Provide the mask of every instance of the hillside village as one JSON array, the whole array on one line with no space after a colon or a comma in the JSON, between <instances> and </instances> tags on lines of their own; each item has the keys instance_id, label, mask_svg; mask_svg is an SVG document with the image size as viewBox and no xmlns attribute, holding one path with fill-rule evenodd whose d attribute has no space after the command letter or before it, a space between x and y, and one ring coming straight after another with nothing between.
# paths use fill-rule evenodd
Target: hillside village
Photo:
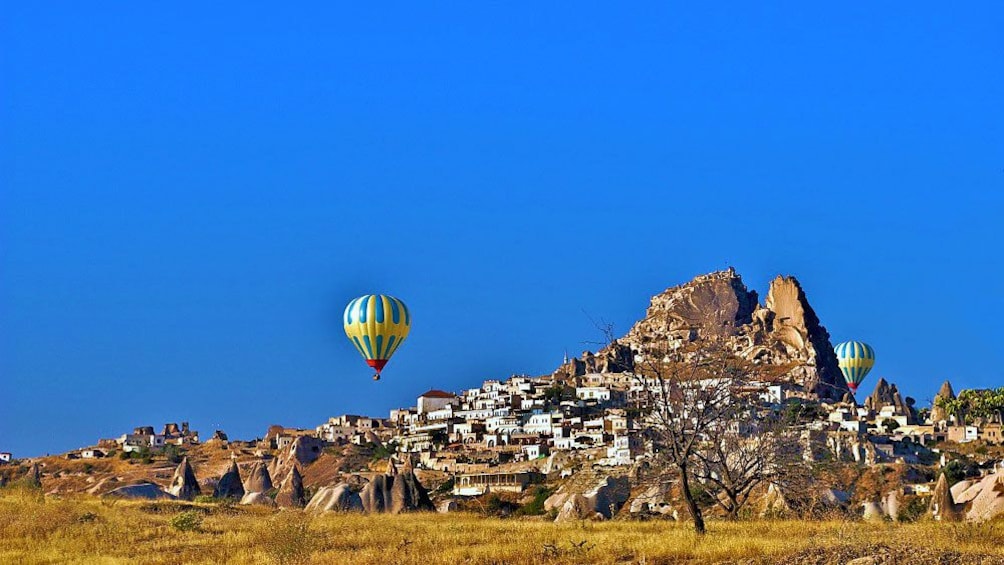
<instances>
[{"instance_id":1,"label":"hillside village","mask_svg":"<svg viewBox=\"0 0 1004 565\"><path fill-rule=\"evenodd\" d=\"M103 495L192 498L203 494L240 499L241 503L380 512L423 508L456 509L473 497L506 496L523 505L544 494L543 509L558 518L609 518L619 513L682 518L672 488L654 489L636 479L640 467L652 457L653 445L645 431L646 378L634 366L660 343L678 349L713 335L726 341L736 354L757 364L785 368L774 378L742 383L741 394L754 399L760 409L780 415L798 440L801 460L825 472L817 485L820 503L865 518L900 518L926 512L942 520L985 520L1004 512L1003 430L1000 418L962 418L944 408L957 395L947 380L927 407L901 395L895 384L877 377L872 392L859 401L852 396L837 368L830 340L794 277L775 278L763 306L732 269L699 277L654 297L645 318L606 348L566 360L551 375L516 375L455 393L433 389L418 395L414 406L392 409L385 418L341 414L309 430L271 425L259 439L237 440L218 430L205 438L185 424L168 423L159 430L147 425L58 457L7 463L3 481L17 480L20 473L50 493L81 491ZM788 492L773 483L761 495L755 511L792 510L803 492ZM108 464L95 472L98 460L129 465Z\"/></svg>"}]
</instances>

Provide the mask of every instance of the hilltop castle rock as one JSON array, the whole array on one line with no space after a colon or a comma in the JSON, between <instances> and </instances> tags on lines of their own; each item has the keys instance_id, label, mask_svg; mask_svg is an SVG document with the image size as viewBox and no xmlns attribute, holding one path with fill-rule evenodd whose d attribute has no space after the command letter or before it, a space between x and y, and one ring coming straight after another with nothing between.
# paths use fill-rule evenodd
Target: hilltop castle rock
<instances>
[{"instance_id":1,"label":"hilltop castle rock","mask_svg":"<svg viewBox=\"0 0 1004 565\"><path fill-rule=\"evenodd\" d=\"M644 319L636 323L626 335L594 355L588 353L561 366L556 373L572 377L594 372L623 372L632 370L635 356L659 355L679 350L688 344L714 338L723 340L741 357L760 364L788 368L789 379L825 399L840 400L849 391L842 375L828 333L809 304L803 289L794 277L779 276L772 280L764 306L759 304L757 292L748 289L733 268L697 277L685 284L670 288L652 298Z\"/></svg>"}]
</instances>

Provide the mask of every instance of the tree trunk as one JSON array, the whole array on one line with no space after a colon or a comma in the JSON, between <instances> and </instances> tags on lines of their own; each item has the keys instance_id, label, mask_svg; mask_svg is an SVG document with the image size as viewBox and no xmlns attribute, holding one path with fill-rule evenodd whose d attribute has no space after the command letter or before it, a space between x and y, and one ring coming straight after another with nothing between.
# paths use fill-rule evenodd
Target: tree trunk
<instances>
[{"instance_id":1,"label":"tree trunk","mask_svg":"<svg viewBox=\"0 0 1004 565\"><path fill-rule=\"evenodd\" d=\"M689 471L686 465L679 465L681 480L681 486L686 504L689 512L694 522L695 533L699 535L704 535L706 530L701 510L697 503L690 489L689 476Z\"/></svg>"},{"instance_id":2,"label":"tree trunk","mask_svg":"<svg viewBox=\"0 0 1004 565\"><path fill-rule=\"evenodd\" d=\"M739 508L738 498L735 493L730 490L726 490L725 493L729 501L729 505L727 509L727 519L734 521L738 520L738 516Z\"/></svg>"}]
</instances>

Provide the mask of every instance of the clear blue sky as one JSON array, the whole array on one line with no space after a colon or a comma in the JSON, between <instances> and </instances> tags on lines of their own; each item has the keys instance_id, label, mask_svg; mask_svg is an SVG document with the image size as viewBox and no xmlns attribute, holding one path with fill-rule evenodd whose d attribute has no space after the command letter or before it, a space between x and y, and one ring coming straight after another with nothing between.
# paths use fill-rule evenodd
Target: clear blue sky
<instances>
[{"instance_id":1,"label":"clear blue sky","mask_svg":"<svg viewBox=\"0 0 1004 565\"><path fill-rule=\"evenodd\" d=\"M796 274L835 341L860 338L875 346L879 360L864 389L882 375L921 400L947 377L958 387L1004 385L1004 265L1000 231L1004 205L1004 10L998 2L831 5L726 3L662 5L428 3L275 6L255 3L120 4L5 2L0 32L0 450L26 456L76 448L140 425L188 420L205 434L217 426L238 437L255 437L273 423L307 427L343 412L383 415L429 388L459 389L518 372L543 374L599 337L589 317L611 321L621 332L642 315L650 295L703 273L733 265L761 294L776 273ZM411 336L376 384L339 326L346 301L366 291L394 294L408 302L415 317Z\"/></svg>"}]
</instances>

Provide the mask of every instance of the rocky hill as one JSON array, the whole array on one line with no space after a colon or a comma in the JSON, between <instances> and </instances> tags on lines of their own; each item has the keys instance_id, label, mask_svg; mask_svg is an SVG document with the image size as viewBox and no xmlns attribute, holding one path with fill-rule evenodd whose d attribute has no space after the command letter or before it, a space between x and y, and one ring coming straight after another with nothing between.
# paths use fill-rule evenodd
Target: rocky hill
<instances>
[{"instance_id":1,"label":"rocky hill","mask_svg":"<svg viewBox=\"0 0 1004 565\"><path fill-rule=\"evenodd\" d=\"M739 356L758 363L786 368L788 379L825 399L841 399L849 390L839 369L828 332L821 324L798 281L793 277L778 276L771 282L765 303L761 306L756 291L748 289L733 268L696 277L690 282L669 289L653 297L644 318L635 324L625 336L595 354L588 352L560 367L557 372L572 376L595 372L622 372L631 370L636 355L649 355L677 350L688 344L711 338L723 339Z\"/></svg>"}]
</instances>

